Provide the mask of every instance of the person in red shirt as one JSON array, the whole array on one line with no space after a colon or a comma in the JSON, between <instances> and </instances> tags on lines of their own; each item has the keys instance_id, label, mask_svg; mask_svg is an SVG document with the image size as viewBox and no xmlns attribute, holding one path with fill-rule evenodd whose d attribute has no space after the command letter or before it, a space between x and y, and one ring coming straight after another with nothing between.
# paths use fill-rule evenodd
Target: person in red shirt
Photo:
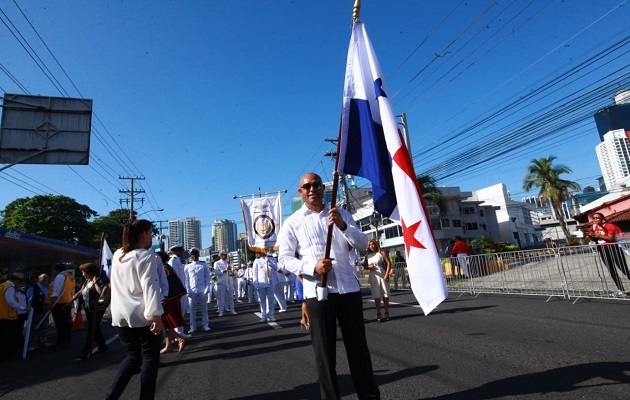
<instances>
[{"instance_id":1,"label":"person in red shirt","mask_svg":"<svg viewBox=\"0 0 630 400\"><path fill-rule=\"evenodd\" d=\"M456 263L454 261L455 270L459 271L460 267L464 277L468 278L469 276L467 258L470 250L466 242L464 242L462 237L456 235L456 240L451 250L451 257L457 257Z\"/></svg>"},{"instance_id":2,"label":"person in red shirt","mask_svg":"<svg viewBox=\"0 0 630 400\"><path fill-rule=\"evenodd\" d=\"M585 236L598 243L597 249L604 264L608 267L610 274L618 289L615 293L616 296L624 297L627 295L624 291L624 286L617 272L617 267L626 277L630 278L630 272L623 251L618 245L614 244L617 234L622 233L621 229L615 225L607 222L603 214L599 213L595 213L591 215L591 225Z\"/></svg>"}]
</instances>

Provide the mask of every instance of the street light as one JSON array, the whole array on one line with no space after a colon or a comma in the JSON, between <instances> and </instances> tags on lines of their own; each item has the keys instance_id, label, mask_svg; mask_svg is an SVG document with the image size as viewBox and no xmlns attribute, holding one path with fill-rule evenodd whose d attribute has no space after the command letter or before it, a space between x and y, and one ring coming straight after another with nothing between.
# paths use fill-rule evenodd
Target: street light
<instances>
[{"instance_id":1,"label":"street light","mask_svg":"<svg viewBox=\"0 0 630 400\"><path fill-rule=\"evenodd\" d=\"M140 214L137 215L137 217L139 217L150 212L161 212L165 210L163 208L159 208L157 209L149 210Z\"/></svg>"},{"instance_id":2,"label":"street light","mask_svg":"<svg viewBox=\"0 0 630 400\"><path fill-rule=\"evenodd\" d=\"M380 215L375 209L372 214L372 223L375 228L375 238L379 245L380 247L380 242L379 223L378 219Z\"/></svg>"}]
</instances>

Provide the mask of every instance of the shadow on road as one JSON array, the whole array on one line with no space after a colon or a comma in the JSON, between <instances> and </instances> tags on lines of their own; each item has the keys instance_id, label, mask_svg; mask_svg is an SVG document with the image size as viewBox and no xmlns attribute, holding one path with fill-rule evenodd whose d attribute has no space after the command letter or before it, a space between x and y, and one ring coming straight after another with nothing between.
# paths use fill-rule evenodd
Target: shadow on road
<instances>
[{"instance_id":1,"label":"shadow on road","mask_svg":"<svg viewBox=\"0 0 630 400\"><path fill-rule=\"evenodd\" d=\"M250 396L235 398L231 400L289 400L312 399L320 397L319 384L316 382L298 386L290 390L279 391L275 391L267 393L262 393ZM421 366L399 371L396 371L386 375L378 374L375 376L380 387L381 386L391 382L398 381L406 378L418 376L432 371L438 369L438 366ZM351 377L349 374L338 375L339 386L342 397L349 396L355 392Z\"/></svg>"},{"instance_id":2,"label":"shadow on road","mask_svg":"<svg viewBox=\"0 0 630 400\"><path fill-rule=\"evenodd\" d=\"M531 394L545 394L578 391L585 388L592 387L626 384L630 383L630 362L594 362L596 363L581 364L563 367L535 373L520 375L487 383L476 388L424 399L475 400L498 398ZM583 398L580 394L576 393L574 398Z\"/></svg>"}]
</instances>

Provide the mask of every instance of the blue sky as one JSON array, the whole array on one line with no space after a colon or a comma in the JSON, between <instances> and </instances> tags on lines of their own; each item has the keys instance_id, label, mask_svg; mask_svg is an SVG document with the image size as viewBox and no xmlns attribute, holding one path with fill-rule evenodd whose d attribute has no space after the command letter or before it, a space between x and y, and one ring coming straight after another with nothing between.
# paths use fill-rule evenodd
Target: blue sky
<instances>
[{"instance_id":1,"label":"blue sky","mask_svg":"<svg viewBox=\"0 0 630 400\"><path fill-rule=\"evenodd\" d=\"M335 148L324 140L337 137L353 0L289 1L38 1L4 1L0 5L0 91L10 93L91 98L94 102L90 166L17 165L0 173L0 208L19 197L50 193L66 195L104 215L120 206L121 190L129 189L129 183L118 176L145 176L136 185L146 190L144 204L137 211L153 221L194 216L202 220L203 246L210 246L210 226L215 219L234 219L243 230L240 204L232 196L289 189L283 202L287 214L301 174L313 170L329 180L335 164L323 154ZM625 0L523 1L363 1L361 14L380 61L395 112L406 113L416 172L431 171L442 177L437 184L473 190L504 182L516 200L524 196L521 183L530 159L553 155L575 172L567 177L585 186L594 185L601 174L594 149L599 140L593 118L583 118L611 102L616 91L627 87L624 75L630 72L626 44L577 71L577 67L627 35L630 12ZM59 83L53 84L24 48L32 50ZM532 132L547 132L515 147L510 134L524 137ZM499 109L521 98L522 102L495 116ZM559 82L548 90L540 90L555 79ZM532 120L542 123L529 130ZM491 152L505 148L503 156ZM555 127L571 120L565 129Z\"/></svg>"}]
</instances>

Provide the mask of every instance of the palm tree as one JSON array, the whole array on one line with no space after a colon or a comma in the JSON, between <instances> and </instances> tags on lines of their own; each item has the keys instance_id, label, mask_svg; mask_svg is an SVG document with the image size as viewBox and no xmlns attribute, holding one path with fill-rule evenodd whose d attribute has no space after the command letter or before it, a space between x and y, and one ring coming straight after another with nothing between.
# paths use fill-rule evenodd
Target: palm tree
<instances>
[{"instance_id":1,"label":"palm tree","mask_svg":"<svg viewBox=\"0 0 630 400\"><path fill-rule=\"evenodd\" d=\"M417 181L420 188L421 192L426 199L430 200L431 203L439 208L440 214L443 214L446 209L446 205L442 193L438 187L435 179L428 175L417 175Z\"/></svg>"},{"instance_id":2,"label":"palm tree","mask_svg":"<svg viewBox=\"0 0 630 400\"><path fill-rule=\"evenodd\" d=\"M571 169L563 165L552 165L556 157L551 155L547 158L533 159L528 167L528 172L523 181L523 190L528 191L533 187L541 188L538 194L543 203L550 199L553 210L559 222L566 239L568 243L570 234L567 227L562 210L562 202L572 196L571 190L576 191L580 191L580 185L575 182L560 178L560 174L571 173Z\"/></svg>"}]
</instances>

